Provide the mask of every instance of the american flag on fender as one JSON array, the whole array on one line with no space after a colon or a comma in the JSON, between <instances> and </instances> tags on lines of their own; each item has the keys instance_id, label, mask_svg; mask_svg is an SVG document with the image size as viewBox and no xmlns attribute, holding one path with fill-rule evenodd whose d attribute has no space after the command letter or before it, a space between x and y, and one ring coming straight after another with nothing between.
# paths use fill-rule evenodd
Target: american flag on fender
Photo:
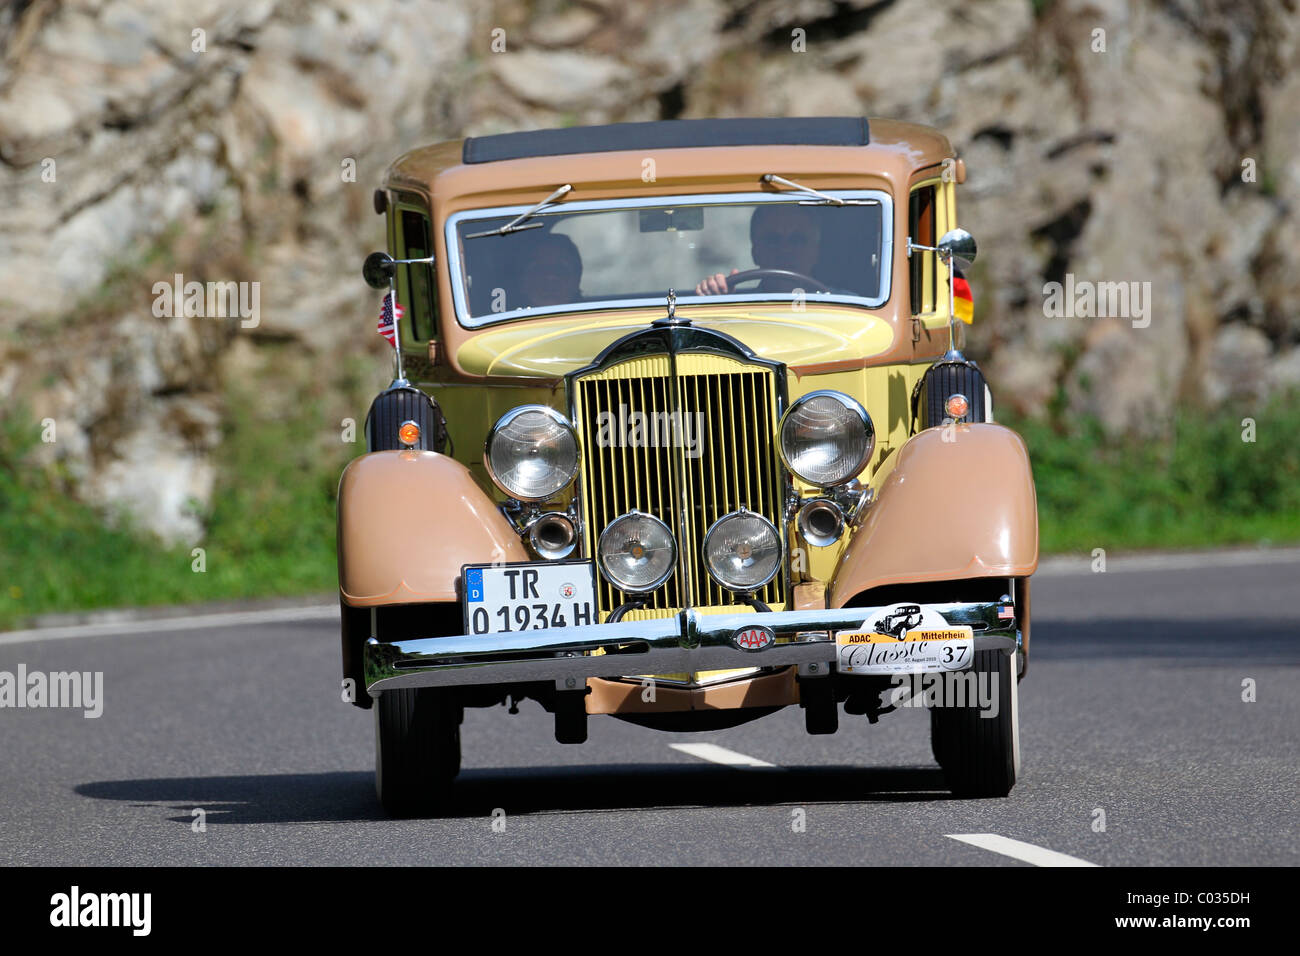
<instances>
[{"instance_id":1,"label":"american flag on fender","mask_svg":"<svg viewBox=\"0 0 1300 956\"><path fill-rule=\"evenodd\" d=\"M400 305L395 303L395 293L390 291L382 300L381 311L377 326L377 330L391 345L396 346L396 323L402 319L404 311Z\"/></svg>"}]
</instances>

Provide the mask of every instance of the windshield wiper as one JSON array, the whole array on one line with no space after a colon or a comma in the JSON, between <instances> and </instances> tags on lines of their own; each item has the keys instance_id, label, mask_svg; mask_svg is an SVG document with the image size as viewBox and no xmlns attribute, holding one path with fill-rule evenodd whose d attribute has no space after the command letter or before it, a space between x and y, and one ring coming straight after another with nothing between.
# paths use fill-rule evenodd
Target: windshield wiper
<instances>
[{"instance_id":1,"label":"windshield wiper","mask_svg":"<svg viewBox=\"0 0 1300 956\"><path fill-rule=\"evenodd\" d=\"M761 176L760 181L766 184L773 184L785 187L815 198L811 199L800 200L799 205L869 205L878 204L878 200L872 199L846 199L830 195L774 174L768 173Z\"/></svg>"},{"instance_id":2,"label":"windshield wiper","mask_svg":"<svg viewBox=\"0 0 1300 956\"><path fill-rule=\"evenodd\" d=\"M573 189L572 184L565 184L557 189L551 194L536 205L523 213L510 222L498 228L465 236L466 240L495 235L506 235L522 230L542 227L542 223L523 224L543 209L554 203Z\"/></svg>"}]
</instances>

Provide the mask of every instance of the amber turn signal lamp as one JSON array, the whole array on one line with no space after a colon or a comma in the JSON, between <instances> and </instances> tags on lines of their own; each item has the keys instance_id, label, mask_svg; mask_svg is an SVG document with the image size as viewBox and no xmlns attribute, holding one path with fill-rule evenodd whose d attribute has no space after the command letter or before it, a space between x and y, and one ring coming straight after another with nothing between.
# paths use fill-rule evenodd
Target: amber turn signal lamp
<instances>
[{"instance_id":1,"label":"amber turn signal lamp","mask_svg":"<svg viewBox=\"0 0 1300 956\"><path fill-rule=\"evenodd\" d=\"M420 439L420 429L417 423L411 421L407 421L401 425L398 432L398 436L403 445L409 448L417 445Z\"/></svg>"}]
</instances>

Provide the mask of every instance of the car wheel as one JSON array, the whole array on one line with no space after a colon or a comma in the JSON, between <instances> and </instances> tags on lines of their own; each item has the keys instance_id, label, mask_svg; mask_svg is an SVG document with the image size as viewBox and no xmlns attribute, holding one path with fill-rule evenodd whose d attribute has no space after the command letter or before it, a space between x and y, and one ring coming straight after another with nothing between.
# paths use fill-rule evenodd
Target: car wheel
<instances>
[{"instance_id":1,"label":"car wheel","mask_svg":"<svg viewBox=\"0 0 1300 956\"><path fill-rule=\"evenodd\" d=\"M460 767L460 709L449 705L444 695L434 688L384 690L374 704L376 741L376 790L385 811L392 816L435 815L445 808L450 798L451 784Z\"/></svg>"},{"instance_id":2,"label":"car wheel","mask_svg":"<svg viewBox=\"0 0 1300 956\"><path fill-rule=\"evenodd\" d=\"M1020 766L1019 740L1018 689L1015 657L998 650L976 652L973 669L981 683L996 676L998 711L995 717L982 716L978 701L970 706L936 706L931 709L931 742L934 755L943 770L947 784L955 796L971 798L1005 797L1015 784Z\"/></svg>"}]
</instances>

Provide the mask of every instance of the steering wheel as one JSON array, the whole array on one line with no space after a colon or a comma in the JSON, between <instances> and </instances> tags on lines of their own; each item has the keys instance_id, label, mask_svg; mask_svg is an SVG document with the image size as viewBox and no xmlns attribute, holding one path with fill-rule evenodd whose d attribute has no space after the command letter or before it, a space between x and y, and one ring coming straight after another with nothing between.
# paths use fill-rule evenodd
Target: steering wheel
<instances>
[{"instance_id":1,"label":"steering wheel","mask_svg":"<svg viewBox=\"0 0 1300 956\"><path fill-rule=\"evenodd\" d=\"M748 280L766 278L792 279L815 287L815 291L830 292L831 288L818 280L805 274L788 270L761 268L756 268L726 276L728 293L733 292L735 285Z\"/></svg>"}]
</instances>

